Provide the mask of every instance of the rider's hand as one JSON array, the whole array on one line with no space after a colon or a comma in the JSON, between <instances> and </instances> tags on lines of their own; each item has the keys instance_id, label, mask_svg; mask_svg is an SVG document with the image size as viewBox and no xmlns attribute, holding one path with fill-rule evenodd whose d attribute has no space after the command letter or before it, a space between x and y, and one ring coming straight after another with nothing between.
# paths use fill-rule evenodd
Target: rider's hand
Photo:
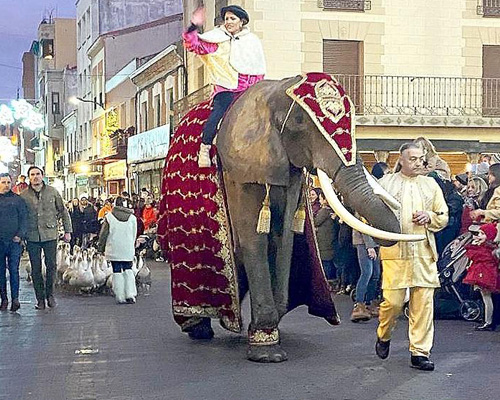
<instances>
[{"instance_id":1,"label":"rider's hand","mask_svg":"<svg viewBox=\"0 0 500 400\"><path fill-rule=\"evenodd\" d=\"M198 7L193 13L191 19L191 23L197 26L203 26L205 22L206 18L206 12L204 7Z\"/></svg>"},{"instance_id":2,"label":"rider's hand","mask_svg":"<svg viewBox=\"0 0 500 400\"><path fill-rule=\"evenodd\" d=\"M373 248L369 248L367 249L368 255L368 256L371 260L375 260L377 258L377 254L375 249Z\"/></svg>"}]
</instances>

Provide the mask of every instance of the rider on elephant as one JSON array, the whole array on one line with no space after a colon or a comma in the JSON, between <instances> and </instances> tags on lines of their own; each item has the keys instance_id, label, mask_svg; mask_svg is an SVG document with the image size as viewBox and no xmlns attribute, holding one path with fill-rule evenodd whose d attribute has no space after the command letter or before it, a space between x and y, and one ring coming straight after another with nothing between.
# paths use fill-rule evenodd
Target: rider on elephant
<instances>
[{"instance_id":1,"label":"rider on elephant","mask_svg":"<svg viewBox=\"0 0 500 400\"><path fill-rule=\"evenodd\" d=\"M238 5L231 5L221 9L221 14L224 24L206 33L199 34L198 30L205 22L205 8L199 8L193 13L190 26L183 35L184 45L187 50L199 55L202 61L206 65L214 85L213 102L213 109L203 131L202 141L198 157L198 164L200 168L211 167L211 162L209 152L216 133L217 126L236 96L263 79L266 71L264 54L260 40L255 34L251 33L247 26L249 19L248 13Z\"/></svg>"}]
</instances>

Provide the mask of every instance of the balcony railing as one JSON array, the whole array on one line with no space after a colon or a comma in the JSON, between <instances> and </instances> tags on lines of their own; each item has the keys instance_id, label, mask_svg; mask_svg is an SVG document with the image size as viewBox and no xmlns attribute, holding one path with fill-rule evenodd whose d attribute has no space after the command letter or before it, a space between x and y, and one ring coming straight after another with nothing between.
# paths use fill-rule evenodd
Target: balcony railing
<instances>
[{"instance_id":1,"label":"balcony railing","mask_svg":"<svg viewBox=\"0 0 500 400\"><path fill-rule=\"evenodd\" d=\"M486 17L500 17L500 0L478 0L479 4L478 3L477 10L478 14L482 15Z\"/></svg>"},{"instance_id":2,"label":"balcony railing","mask_svg":"<svg viewBox=\"0 0 500 400\"><path fill-rule=\"evenodd\" d=\"M352 11L363 11L371 9L371 1L361 0L318 0L318 6L326 10Z\"/></svg>"},{"instance_id":3,"label":"balcony railing","mask_svg":"<svg viewBox=\"0 0 500 400\"><path fill-rule=\"evenodd\" d=\"M437 116L463 116L500 117L500 79L466 78L393 76L383 76L367 75L363 76L345 75L335 75L350 96L356 107L357 114L372 115Z\"/></svg>"},{"instance_id":4,"label":"balcony railing","mask_svg":"<svg viewBox=\"0 0 500 400\"><path fill-rule=\"evenodd\" d=\"M212 85L207 85L199 89L186 96L174 103L174 125L177 126L180 121L187 112L197 104L203 101L208 99L212 91Z\"/></svg>"}]
</instances>

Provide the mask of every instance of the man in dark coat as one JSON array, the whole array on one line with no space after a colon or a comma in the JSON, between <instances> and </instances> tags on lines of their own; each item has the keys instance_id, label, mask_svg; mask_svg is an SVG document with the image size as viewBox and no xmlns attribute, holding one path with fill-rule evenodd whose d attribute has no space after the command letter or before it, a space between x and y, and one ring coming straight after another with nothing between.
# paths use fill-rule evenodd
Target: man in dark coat
<instances>
[{"instance_id":1,"label":"man in dark coat","mask_svg":"<svg viewBox=\"0 0 500 400\"><path fill-rule=\"evenodd\" d=\"M59 193L54 187L47 185L43 182L43 170L39 167L33 166L28 169L28 175L30 182L29 188L20 195L26 202L28 209L28 222L27 245L32 271L33 283L37 300L36 309L41 310L45 309L46 303L51 308L57 306L53 295L53 288L56 269L56 251L58 235L58 222L61 217L65 230L64 240L68 243L71 239L72 228L70 216ZM42 273L42 249L45 255L46 273L45 283Z\"/></svg>"},{"instance_id":2,"label":"man in dark coat","mask_svg":"<svg viewBox=\"0 0 500 400\"><path fill-rule=\"evenodd\" d=\"M20 308L19 297L19 266L22 250L22 240L26 237L27 225L27 210L25 201L18 195L12 192L11 187L12 183L11 178L8 173L0 173L0 218L1 222L0 227L0 296L1 298L0 311L5 311L8 307L8 302L6 282L6 269L8 268L10 277L11 305L11 311L14 312Z\"/></svg>"}]
</instances>

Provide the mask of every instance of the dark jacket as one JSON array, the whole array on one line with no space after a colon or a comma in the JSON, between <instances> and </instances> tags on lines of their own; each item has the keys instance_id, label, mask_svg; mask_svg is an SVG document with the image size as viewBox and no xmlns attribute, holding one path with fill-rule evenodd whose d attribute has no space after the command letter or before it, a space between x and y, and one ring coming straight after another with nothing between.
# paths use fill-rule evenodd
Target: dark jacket
<instances>
[{"instance_id":1,"label":"dark jacket","mask_svg":"<svg viewBox=\"0 0 500 400\"><path fill-rule=\"evenodd\" d=\"M334 222L330 215L334 212L329 208L322 207L317 213L314 219L314 225L316 229L317 238L318 244L321 260L332 260L334 253L333 249L334 231Z\"/></svg>"},{"instance_id":2,"label":"dark jacket","mask_svg":"<svg viewBox=\"0 0 500 400\"><path fill-rule=\"evenodd\" d=\"M97 212L91 204L88 204L81 212L81 233L98 233L100 228L97 216Z\"/></svg>"},{"instance_id":3,"label":"dark jacket","mask_svg":"<svg viewBox=\"0 0 500 400\"><path fill-rule=\"evenodd\" d=\"M0 194L0 241L11 241L16 235L22 239L26 239L27 227L27 220L28 212L26 202L18 195L10 191L5 194Z\"/></svg>"},{"instance_id":4,"label":"dark jacket","mask_svg":"<svg viewBox=\"0 0 500 400\"><path fill-rule=\"evenodd\" d=\"M61 217L64 227L65 233L72 233L72 228L69 214L59 193L55 188L44 184L38 195L31 186L20 195L26 202L28 210L28 220L27 241L42 242L58 239L58 222Z\"/></svg>"},{"instance_id":5,"label":"dark jacket","mask_svg":"<svg viewBox=\"0 0 500 400\"><path fill-rule=\"evenodd\" d=\"M105 218L99 234L99 236L97 248L100 253L104 253L106 246L107 239L109 235L109 224ZM111 212L116 219L123 222L127 221L129 219L130 215L134 215L134 210L125 207L115 206Z\"/></svg>"}]
</instances>

